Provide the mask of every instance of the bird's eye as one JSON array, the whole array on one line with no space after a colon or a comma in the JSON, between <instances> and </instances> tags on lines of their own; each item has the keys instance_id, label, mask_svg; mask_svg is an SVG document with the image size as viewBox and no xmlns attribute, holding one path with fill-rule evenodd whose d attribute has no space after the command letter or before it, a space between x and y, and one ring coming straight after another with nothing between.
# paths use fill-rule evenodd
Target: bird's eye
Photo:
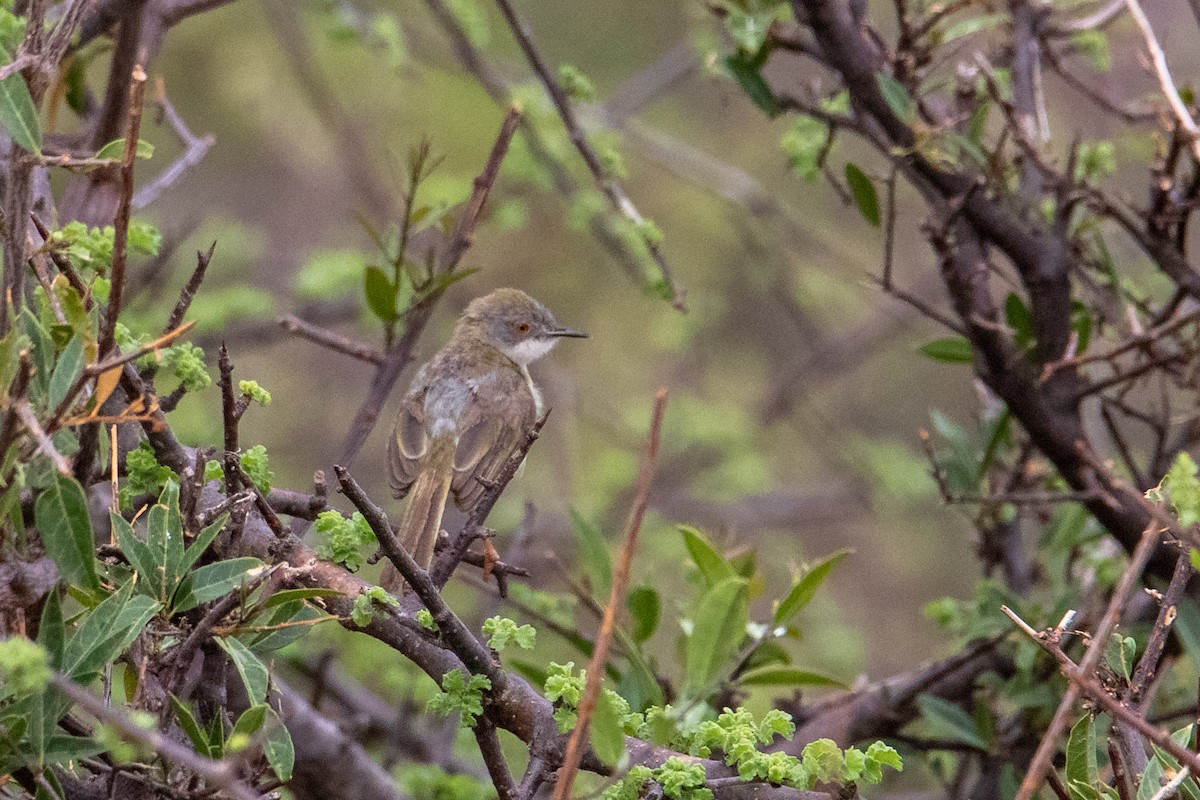
<instances>
[{"instance_id":1,"label":"bird's eye","mask_svg":"<svg viewBox=\"0 0 1200 800\"><path fill-rule=\"evenodd\" d=\"M530 328L529 324L521 322L523 323L516 323L514 326L516 331L523 334L529 332Z\"/></svg>"}]
</instances>

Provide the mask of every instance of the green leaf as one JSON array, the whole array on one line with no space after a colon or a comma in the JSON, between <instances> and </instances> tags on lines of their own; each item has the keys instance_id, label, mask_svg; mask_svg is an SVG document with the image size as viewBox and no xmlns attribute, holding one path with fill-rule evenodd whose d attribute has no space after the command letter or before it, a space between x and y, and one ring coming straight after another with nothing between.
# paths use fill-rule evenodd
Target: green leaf
<instances>
[{"instance_id":1,"label":"green leaf","mask_svg":"<svg viewBox=\"0 0 1200 800\"><path fill-rule=\"evenodd\" d=\"M327 588L303 588L279 591L275 593L264 602L262 607L264 611L282 605L299 600L306 600L315 598L334 597L342 596L342 593L336 590Z\"/></svg>"},{"instance_id":2,"label":"green leaf","mask_svg":"<svg viewBox=\"0 0 1200 800\"><path fill-rule=\"evenodd\" d=\"M231 749L243 749L251 738L261 730L266 720L269 707L266 703L258 703L245 710L238 718L229 737ZM237 748L234 743L235 737L240 737L237 742L241 746Z\"/></svg>"},{"instance_id":3,"label":"green leaf","mask_svg":"<svg viewBox=\"0 0 1200 800\"><path fill-rule=\"evenodd\" d=\"M625 739L619 711L611 695L606 691L601 691L591 722L590 738L593 751L600 760L610 766L616 766L625 752Z\"/></svg>"},{"instance_id":4,"label":"green leaf","mask_svg":"<svg viewBox=\"0 0 1200 800\"><path fill-rule=\"evenodd\" d=\"M83 369L85 358L83 337L79 334L75 334L71 339L61 353L50 380L48 388L48 404L51 409L56 409L65 397L79 375Z\"/></svg>"},{"instance_id":5,"label":"green leaf","mask_svg":"<svg viewBox=\"0 0 1200 800\"><path fill-rule=\"evenodd\" d=\"M1076 781L1089 786L1095 784L1098 778L1098 764L1096 754L1097 741L1094 717L1089 713L1079 720L1071 729L1066 749L1066 776L1069 781Z\"/></svg>"},{"instance_id":6,"label":"green leaf","mask_svg":"<svg viewBox=\"0 0 1200 800\"><path fill-rule=\"evenodd\" d=\"M701 599L693 616L694 628L687 642L685 658L686 670L685 694L689 697L698 698L705 695L727 661L738 649L744 636L748 615L747 608L748 582L741 578L728 578L711 588Z\"/></svg>"},{"instance_id":7,"label":"green leaf","mask_svg":"<svg viewBox=\"0 0 1200 800\"><path fill-rule=\"evenodd\" d=\"M1014 292L1010 292L1005 299L1004 309L1006 322L1013 331L1016 344L1023 349L1031 347L1034 343L1033 320L1031 311L1020 296Z\"/></svg>"},{"instance_id":8,"label":"green leaf","mask_svg":"<svg viewBox=\"0 0 1200 800\"><path fill-rule=\"evenodd\" d=\"M848 689L847 685L833 678L814 672L790 668L766 668L742 675L737 682L742 686L809 686Z\"/></svg>"},{"instance_id":9,"label":"green leaf","mask_svg":"<svg viewBox=\"0 0 1200 800\"><path fill-rule=\"evenodd\" d=\"M855 203L865 219L872 225L876 227L881 227L881 214L878 196L872 180L855 164L848 161L845 167L845 176L850 188Z\"/></svg>"},{"instance_id":10,"label":"green leaf","mask_svg":"<svg viewBox=\"0 0 1200 800\"><path fill-rule=\"evenodd\" d=\"M54 561L62 575L74 585L93 592L99 590L100 585L96 569L94 552L95 544L87 510L86 500L82 487L74 478L56 473L52 482L39 496L35 504L35 523L43 538L47 553Z\"/></svg>"},{"instance_id":11,"label":"green leaf","mask_svg":"<svg viewBox=\"0 0 1200 800\"><path fill-rule=\"evenodd\" d=\"M1152 800L1163 784L1164 772L1162 765L1157 759L1150 759L1141 777L1136 796L1136 800Z\"/></svg>"},{"instance_id":12,"label":"green leaf","mask_svg":"<svg viewBox=\"0 0 1200 800\"><path fill-rule=\"evenodd\" d=\"M39 153L42 143L42 132L40 126L38 112L23 76L19 73L14 73L0 82L0 124L16 144L33 153ZM0 55L7 64L14 60L4 47L0 47Z\"/></svg>"},{"instance_id":13,"label":"green leaf","mask_svg":"<svg viewBox=\"0 0 1200 800\"><path fill-rule=\"evenodd\" d=\"M310 626L299 624L322 617L321 613L300 601L294 601L274 608L262 623L266 625L276 625L283 626L261 633L249 643L256 652L263 653L277 650L301 638L311 630ZM263 618L259 617L255 619L256 624Z\"/></svg>"},{"instance_id":14,"label":"green leaf","mask_svg":"<svg viewBox=\"0 0 1200 800\"><path fill-rule=\"evenodd\" d=\"M591 584L592 590L597 597L606 598L610 590L612 579L612 564L607 542L597 527L572 509L570 513L571 527L579 546L579 560L586 576Z\"/></svg>"},{"instance_id":15,"label":"green leaf","mask_svg":"<svg viewBox=\"0 0 1200 800\"><path fill-rule=\"evenodd\" d=\"M934 340L923 345L919 348L919 352L932 360L948 363L972 364L974 360L974 354L970 342L964 337L955 336Z\"/></svg>"},{"instance_id":16,"label":"green leaf","mask_svg":"<svg viewBox=\"0 0 1200 800\"><path fill-rule=\"evenodd\" d=\"M223 528L229 518L229 514L224 514L201 531L185 552L184 557L179 566L180 574L186 572L204 553Z\"/></svg>"},{"instance_id":17,"label":"green leaf","mask_svg":"<svg viewBox=\"0 0 1200 800\"><path fill-rule=\"evenodd\" d=\"M147 543L155 557L157 566L161 571L161 576L158 580L165 598L170 598L183 575L182 564L186 561L182 520L178 504L179 487L176 481L170 480L165 483L157 503L152 506L147 515Z\"/></svg>"},{"instance_id":18,"label":"green leaf","mask_svg":"<svg viewBox=\"0 0 1200 800\"><path fill-rule=\"evenodd\" d=\"M692 560L698 568L707 588L711 588L722 581L735 576L736 572L730 563L724 558L701 532L692 527L684 525L676 525L683 538L685 545Z\"/></svg>"},{"instance_id":19,"label":"green leaf","mask_svg":"<svg viewBox=\"0 0 1200 800\"><path fill-rule=\"evenodd\" d=\"M211 751L208 736L198 723L190 708L171 693L169 699L176 718L184 732L188 735L197 753L212 758L221 757Z\"/></svg>"},{"instance_id":20,"label":"green leaf","mask_svg":"<svg viewBox=\"0 0 1200 800\"><path fill-rule=\"evenodd\" d=\"M164 601L169 600L169 596L165 597L158 597L153 579L157 571L154 555L147 544L137 537L129 523L118 513L110 511L110 523L115 539L123 554L140 578L137 585L139 590Z\"/></svg>"},{"instance_id":21,"label":"green leaf","mask_svg":"<svg viewBox=\"0 0 1200 800\"><path fill-rule=\"evenodd\" d=\"M786 597L779 604L774 613L773 622L774 626L785 625L805 606L810 602L817 590L838 563L853 551L852 549L843 549L834 552L809 567L804 574L793 586Z\"/></svg>"},{"instance_id":22,"label":"green leaf","mask_svg":"<svg viewBox=\"0 0 1200 800\"><path fill-rule=\"evenodd\" d=\"M47 652L50 665L55 668L61 668L64 653L65 639L65 626L58 589L52 589L47 595L43 608L38 630L37 643L43 647Z\"/></svg>"},{"instance_id":23,"label":"green leaf","mask_svg":"<svg viewBox=\"0 0 1200 800\"><path fill-rule=\"evenodd\" d=\"M269 709L268 715L267 732L263 744L264 753L270 766L280 780L286 782L290 780L294 768L295 754L294 744L286 727L274 709Z\"/></svg>"},{"instance_id":24,"label":"green leaf","mask_svg":"<svg viewBox=\"0 0 1200 800\"><path fill-rule=\"evenodd\" d=\"M769 54L769 48L764 46L753 56L742 51L726 57L725 66L752 102L769 117L777 117L781 110L778 101L761 73Z\"/></svg>"},{"instance_id":25,"label":"green leaf","mask_svg":"<svg viewBox=\"0 0 1200 800\"><path fill-rule=\"evenodd\" d=\"M249 571L261 566L262 562L255 557L241 557L214 563L194 570L185 577L179 588L173 608L175 613L180 613L220 597L242 583Z\"/></svg>"},{"instance_id":26,"label":"green leaf","mask_svg":"<svg viewBox=\"0 0 1200 800\"><path fill-rule=\"evenodd\" d=\"M112 141L102 147L96 154L95 158L103 159L123 160L126 139L123 137ZM152 158L155 149L153 144L147 141L139 139L136 146L135 158L148 159Z\"/></svg>"},{"instance_id":27,"label":"green leaf","mask_svg":"<svg viewBox=\"0 0 1200 800\"><path fill-rule=\"evenodd\" d=\"M266 697L269 673L264 663L239 640L233 637L217 637L216 642L230 656L246 690L247 696L252 703L264 702Z\"/></svg>"},{"instance_id":28,"label":"green leaf","mask_svg":"<svg viewBox=\"0 0 1200 800\"><path fill-rule=\"evenodd\" d=\"M958 22L946 28L941 37L941 43L945 44L957 39L985 30L1005 22L1008 18L1007 14L999 13L970 18Z\"/></svg>"},{"instance_id":29,"label":"green leaf","mask_svg":"<svg viewBox=\"0 0 1200 800\"><path fill-rule=\"evenodd\" d=\"M885 101L901 121L907 125L911 125L916 119L916 107L906 88L892 76L886 73L878 73L876 77L879 88Z\"/></svg>"},{"instance_id":30,"label":"green leaf","mask_svg":"<svg viewBox=\"0 0 1200 800\"><path fill-rule=\"evenodd\" d=\"M367 267L364 280L366 299L369 307L376 317L386 323L395 322L399 317L395 306L396 290L392 283L382 270L377 267Z\"/></svg>"},{"instance_id":31,"label":"green leaf","mask_svg":"<svg viewBox=\"0 0 1200 800\"><path fill-rule=\"evenodd\" d=\"M626 602L633 620L632 637L639 643L647 641L655 632L659 624L661 609L661 603L659 593L649 586L638 586L630 591Z\"/></svg>"},{"instance_id":32,"label":"green leaf","mask_svg":"<svg viewBox=\"0 0 1200 800\"><path fill-rule=\"evenodd\" d=\"M132 596L133 586L132 580L92 609L81 626L66 644L63 659L63 671L73 679L78 681L96 672L104 665L113 661L127 649L145 625L161 609L161 604L143 595Z\"/></svg>"},{"instance_id":33,"label":"green leaf","mask_svg":"<svg viewBox=\"0 0 1200 800\"><path fill-rule=\"evenodd\" d=\"M980 733L977 722L962 708L934 695L922 694L917 700L922 715L938 737L959 742L986 752L991 749Z\"/></svg>"}]
</instances>

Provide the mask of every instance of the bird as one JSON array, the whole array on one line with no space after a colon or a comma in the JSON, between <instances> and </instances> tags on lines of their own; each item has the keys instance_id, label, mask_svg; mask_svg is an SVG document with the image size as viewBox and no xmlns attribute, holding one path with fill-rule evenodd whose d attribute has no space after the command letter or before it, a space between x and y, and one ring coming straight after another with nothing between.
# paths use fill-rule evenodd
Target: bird
<instances>
[{"instance_id":1,"label":"bird","mask_svg":"<svg viewBox=\"0 0 1200 800\"><path fill-rule=\"evenodd\" d=\"M529 364L550 352L561 338L588 338L585 332L559 325L545 306L517 288L500 288L470 302L456 324L451 339L418 370L403 400L388 446L389 483L397 499L408 497L400 527L400 542L421 568L429 569L448 497L459 509L469 513L523 442L525 435L543 411L542 398L528 371ZM394 569L386 570L380 584L401 594L405 585Z\"/></svg>"}]
</instances>

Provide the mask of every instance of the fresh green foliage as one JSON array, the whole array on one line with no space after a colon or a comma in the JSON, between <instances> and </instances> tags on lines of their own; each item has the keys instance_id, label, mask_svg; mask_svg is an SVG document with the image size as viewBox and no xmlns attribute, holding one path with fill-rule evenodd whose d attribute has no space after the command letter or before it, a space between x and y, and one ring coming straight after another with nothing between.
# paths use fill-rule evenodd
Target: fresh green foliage
<instances>
[{"instance_id":1,"label":"fresh green foliage","mask_svg":"<svg viewBox=\"0 0 1200 800\"><path fill-rule=\"evenodd\" d=\"M120 138L109 142L98 150L94 158L121 160L124 154L126 139ZM135 157L141 159L148 159L152 158L155 150L154 145L147 141L140 139L136 142Z\"/></svg>"},{"instance_id":2,"label":"fresh green foliage","mask_svg":"<svg viewBox=\"0 0 1200 800\"><path fill-rule=\"evenodd\" d=\"M416 614L416 620L424 629L434 632L439 630L437 625L433 618L432 613L427 609L419 609Z\"/></svg>"},{"instance_id":3,"label":"fresh green foliage","mask_svg":"<svg viewBox=\"0 0 1200 800\"><path fill-rule=\"evenodd\" d=\"M349 570L357 570L362 564L362 548L377 542L369 525L360 513L356 512L348 518L335 511L326 511L319 514L314 523L315 530L323 537L317 545L317 553L320 558L346 566Z\"/></svg>"},{"instance_id":4,"label":"fresh green foliage","mask_svg":"<svg viewBox=\"0 0 1200 800\"><path fill-rule=\"evenodd\" d=\"M97 591L100 587L94 551L95 544L85 496L82 487L74 478L55 473L52 483L38 496L35 506L35 518L48 552L54 560L61 575L74 585L89 591Z\"/></svg>"},{"instance_id":5,"label":"fresh green foliage","mask_svg":"<svg viewBox=\"0 0 1200 800\"><path fill-rule=\"evenodd\" d=\"M939 362L959 364L972 364L974 360L974 354L972 346L965 337L955 336L937 339L922 345L918 350L926 357Z\"/></svg>"},{"instance_id":6,"label":"fresh green foliage","mask_svg":"<svg viewBox=\"0 0 1200 800\"><path fill-rule=\"evenodd\" d=\"M414 800L495 800L497 794L491 783L466 775L451 775L432 764L410 763L399 768L398 782L403 791Z\"/></svg>"},{"instance_id":7,"label":"fresh green foliage","mask_svg":"<svg viewBox=\"0 0 1200 800\"><path fill-rule=\"evenodd\" d=\"M478 716L483 713L482 700L482 693L491 689L491 681L484 675L469 675L463 670L455 669L444 675L441 684L442 692L430 698L426 708L432 713L445 717L455 712L460 713L460 723L464 728L473 726Z\"/></svg>"},{"instance_id":8,"label":"fresh green foliage","mask_svg":"<svg viewBox=\"0 0 1200 800\"><path fill-rule=\"evenodd\" d=\"M269 406L272 400L270 393L256 381L252 380L241 380L239 383L239 390L242 395L247 396L254 402L264 407Z\"/></svg>"},{"instance_id":9,"label":"fresh green foliage","mask_svg":"<svg viewBox=\"0 0 1200 800\"><path fill-rule=\"evenodd\" d=\"M852 162L847 162L845 169L845 176L855 203L865 219L873 226L880 227L882 221L878 196L873 183L863 170Z\"/></svg>"},{"instance_id":10,"label":"fresh green foliage","mask_svg":"<svg viewBox=\"0 0 1200 800\"><path fill-rule=\"evenodd\" d=\"M265 495L270 491L273 473L269 468L269 458L265 446L260 444L250 447L241 453L239 460L244 471L259 491Z\"/></svg>"},{"instance_id":11,"label":"fresh green foliage","mask_svg":"<svg viewBox=\"0 0 1200 800\"><path fill-rule=\"evenodd\" d=\"M104 276L111 269L115 231L113 227L91 228L78 221L73 221L51 234L50 244L57 250L65 254L79 267L89 267ZM128 246L131 251L152 256L158 253L162 243L162 233L151 224L133 220L129 225Z\"/></svg>"},{"instance_id":12,"label":"fresh green foliage","mask_svg":"<svg viewBox=\"0 0 1200 800\"><path fill-rule=\"evenodd\" d=\"M120 486L120 504L122 508L130 508L134 498L150 495L158 495L168 481L177 479L175 473L168 467L159 464L150 443L142 440L136 449L129 451L126 457L126 475Z\"/></svg>"},{"instance_id":13,"label":"fresh green foliage","mask_svg":"<svg viewBox=\"0 0 1200 800\"><path fill-rule=\"evenodd\" d=\"M1187 451L1180 451L1158 487L1147 492L1147 497L1156 502L1167 501L1177 516L1180 525L1185 527L1200 522L1200 479L1197 464Z\"/></svg>"},{"instance_id":14,"label":"fresh green foliage","mask_svg":"<svg viewBox=\"0 0 1200 800\"><path fill-rule=\"evenodd\" d=\"M382 606L399 607L399 600L379 586L372 586L356 597L352 609L351 618L355 625L362 627L370 625L380 612Z\"/></svg>"},{"instance_id":15,"label":"fresh green foliage","mask_svg":"<svg viewBox=\"0 0 1200 800\"><path fill-rule=\"evenodd\" d=\"M597 93L594 85L591 80L573 65L569 64L561 64L558 71L558 82L565 92L573 99L586 102L595 100Z\"/></svg>"},{"instance_id":16,"label":"fresh green foliage","mask_svg":"<svg viewBox=\"0 0 1200 800\"><path fill-rule=\"evenodd\" d=\"M521 649L530 650L535 646L536 638L536 631L530 624L519 625L513 620L500 616L494 616L484 621L482 628L483 634L488 637L488 645L497 652L501 652L511 643L517 644Z\"/></svg>"},{"instance_id":17,"label":"fresh green foliage","mask_svg":"<svg viewBox=\"0 0 1200 800\"><path fill-rule=\"evenodd\" d=\"M38 644L19 636L13 636L0 642L0 696L36 694L44 690L50 680L52 673L47 651Z\"/></svg>"},{"instance_id":18,"label":"fresh green foliage","mask_svg":"<svg viewBox=\"0 0 1200 800\"><path fill-rule=\"evenodd\" d=\"M202 390L212 384L212 379L204 362L205 354L202 349L188 342L183 342L159 351L159 356L162 366L171 370L186 390L190 392Z\"/></svg>"}]
</instances>

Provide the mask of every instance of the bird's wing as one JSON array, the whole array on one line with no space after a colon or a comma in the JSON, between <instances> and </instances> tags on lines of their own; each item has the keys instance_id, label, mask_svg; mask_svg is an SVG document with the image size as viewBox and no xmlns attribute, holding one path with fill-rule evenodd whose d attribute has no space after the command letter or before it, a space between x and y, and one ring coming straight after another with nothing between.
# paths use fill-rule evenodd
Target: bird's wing
<instances>
[{"instance_id":1,"label":"bird's wing","mask_svg":"<svg viewBox=\"0 0 1200 800\"><path fill-rule=\"evenodd\" d=\"M389 482L396 498L404 497L419 474L421 462L429 448L429 440L425 425L424 391L411 392L405 398L388 444Z\"/></svg>"},{"instance_id":2,"label":"bird's wing","mask_svg":"<svg viewBox=\"0 0 1200 800\"><path fill-rule=\"evenodd\" d=\"M535 402L522 376L514 370L504 370L492 376L469 403L460 420L460 434L456 451L452 489L456 504L461 510L468 511L474 507L488 482L496 479L507 461L519 447L527 431L534 423L536 416Z\"/></svg>"}]
</instances>

